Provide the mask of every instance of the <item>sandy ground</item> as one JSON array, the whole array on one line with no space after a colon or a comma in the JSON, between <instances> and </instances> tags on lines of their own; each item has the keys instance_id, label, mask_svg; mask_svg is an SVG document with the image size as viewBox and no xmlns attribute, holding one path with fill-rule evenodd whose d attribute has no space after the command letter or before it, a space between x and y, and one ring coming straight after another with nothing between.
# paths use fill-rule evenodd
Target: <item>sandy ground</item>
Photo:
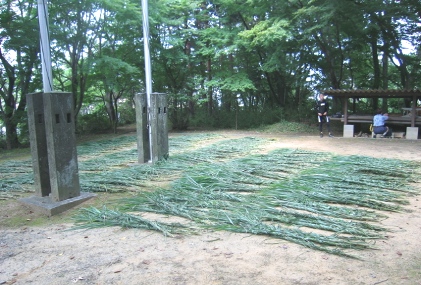
<instances>
[{"instance_id":1,"label":"sandy ground","mask_svg":"<svg viewBox=\"0 0 421 285\"><path fill-rule=\"evenodd\" d=\"M316 251L288 242L260 236L222 232L204 232L196 236L165 237L158 233L143 230L112 228L67 231L72 225L67 222L47 222L40 226L32 226L30 220L36 216L14 200L3 204L0 214L1 219L11 219L16 217L10 213L17 212L28 216L28 225L13 228L3 227L0 231L0 284L186 284L373 284L408 284L421 285L421 204L420 197L412 197L407 208L412 212L392 214L381 224L394 230L385 239L376 243L377 249L358 253L362 260L339 257ZM335 138L322 138L311 136L291 136L270 134L229 132L226 136L263 136L273 138L267 148L296 148L331 152L346 155L356 154L360 155L421 161L421 142L401 139Z\"/></svg>"}]
</instances>

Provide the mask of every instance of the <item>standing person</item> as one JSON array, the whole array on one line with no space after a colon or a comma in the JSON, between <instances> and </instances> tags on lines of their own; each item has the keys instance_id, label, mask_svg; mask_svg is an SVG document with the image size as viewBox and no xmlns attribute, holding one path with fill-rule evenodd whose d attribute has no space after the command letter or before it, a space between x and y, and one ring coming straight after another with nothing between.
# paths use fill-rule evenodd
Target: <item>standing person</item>
<instances>
[{"instance_id":1,"label":"standing person","mask_svg":"<svg viewBox=\"0 0 421 285\"><path fill-rule=\"evenodd\" d=\"M330 121L328 115L329 106L328 102L324 99L324 94L320 94L319 96L319 100L317 102L317 106L316 106L318 117L320 136L322 139L323 135L323 122L325 122L327 126L329 137L334 137L331 133L330 126Z\"/></svg>"},{"instance_id":2,"label":"standing person","mask_svg":"<svg viewBox=\"0 0 421 285\"><path fill-rule=\"evenodd\" d=\"M377 109L376 115L373 118L373 129L374 135L381 134L382 134L382 137L386 136L389 131L389 128L385 125L385 121L388 120L388 113L382 113L382 111L381 109Z\"/></svg>"}]
</instances>

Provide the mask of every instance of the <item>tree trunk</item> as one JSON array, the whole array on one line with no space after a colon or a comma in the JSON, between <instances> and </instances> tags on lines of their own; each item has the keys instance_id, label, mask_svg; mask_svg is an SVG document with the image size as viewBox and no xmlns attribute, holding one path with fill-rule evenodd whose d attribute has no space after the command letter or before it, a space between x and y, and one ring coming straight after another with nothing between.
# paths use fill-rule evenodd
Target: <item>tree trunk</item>
<instances>
[{"instance_id":1,"label":"tree trunk","mask_svg":"<svg viewBox=\"0 0 421 285\"><path fill-rule=\"evenodd\" d=\"M14 119L14 112L16 104L14 94L13 94L15 87L16 78L15 69L6 59L3 55L0 49L0 58L5 68L8 79L8 88L3 87L0 91L2 97L4 101L4 109L1 109L0 105L1 112L5 126L6 132L6 148L9 150L15 148L19 146L17 135L17 123Z\"/></svg>"},{"instance_id":2,"label":"tree trunk","mask_svg":"<svg viewBox=\"0 0 421 285\"><path fill-rule=\"evenodd\" d=\"M372 56L374 72L374 76L373 89L378 89L380 88L381 78L380 63L378 57L377 37L373 32L373 34L370 41L372 52ZM378 109L378 98L373 98L372 100L373 108L374 110Z\"/></svg>"},{"instance_id":3,"label":"tree trunk","mask_svg":"<svg viewBox=\"0 0 421 285\"><path fill-rule=\"evenodd\" d=\"M208 87L207 94L208 92L207 98L208 96L208 111L209 115L212 115L213 111L213 92L212 87ZM212 80L212 77L211 60L212 59L208 58L207 63L207 80L210 81Z\"/></svg>"},{"instance_id":4,"label":"tree trunk","mask_svg":"<svg viewBox=\"0 0 421 285\"><path fill-rule=\"evenodd\" d=\"M388 59L389 49L389 45L385 43L383 57L382 59L383 67L382 77L383 75L383 89L386 90L388 89L388 63L389 63ZM387 112L387 98L384 98L382 102L382 110L385 112Z\"/></svg>"},{"instance_id":5,"label":"tree trunk","mask_svg":"<svg viewBox=\"0 0 421 285\"><path fill-rule=\"evenodd\" d=\"M12 114L8 114L6 113L4 117L4 121L6 132L6 148L9 150L16 148L20 146L18 139L17 132L17 123L13 121L13 116Z\"/></svg>"},{"instance_id":6,"label":"tree trunk","mask_svg":"<svg viewBox=\"0 0 421 285\"><path fill-rule=\"evenodd\" d=\"M109 118L110 124L112 127L114 132L116 132L116 115L113 97L113 92L111 91L106 94L104 101L107 113Z\"/></svg>"}]
</instances>

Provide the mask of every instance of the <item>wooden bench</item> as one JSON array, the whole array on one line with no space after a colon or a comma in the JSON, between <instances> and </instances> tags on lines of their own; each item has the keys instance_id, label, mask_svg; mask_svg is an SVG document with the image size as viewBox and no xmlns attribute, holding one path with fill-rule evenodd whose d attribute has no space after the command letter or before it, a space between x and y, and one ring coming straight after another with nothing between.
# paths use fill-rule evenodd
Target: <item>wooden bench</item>
<instances>
[{"instance_id":1,"label":"wooden bench","mask_svg":"<svg viewBox=\"0 0 421 285\"><path fill-rule=\"evenodd\" d=\"M373 121L373 115L355 115L351 114L353 115L348 115L347 122L350 123L372 123ZM411 119L413 119L409 116L389 116L389 119L385 122L388 124L396 124L407 125L411 125ZM421 125L421 116L417 116L415 120L415 124L417 125ZM345 121L343 117L341 118L336 118L330 117L330 120L339 120L343 123Z\"/></svg>"},{"instance_id":2,"label":"wooden bench","mask_svg":"<svg viewBox=\"0 0 421 285\"><path fill-rule=\"evenodd\" d=\"M412 116L389 115L389 119L386 122L387 125L407 125L406 131L407 132L403 134L399 133L399 137L404 137L407 139L418 139L418 127L414 126L421 126L421 116L417 116L414 121L414 125L412 125ZM354 137L354 128L353 123L364 123L371 124L373 121L373 115L361 115L351 114L346 117L346 121L344 117L338 118L330 117L330 120L335 121L340 121L344 123L344 137ZM373 137L373 134L370 135Z\"/></svg>"}]
</instances>

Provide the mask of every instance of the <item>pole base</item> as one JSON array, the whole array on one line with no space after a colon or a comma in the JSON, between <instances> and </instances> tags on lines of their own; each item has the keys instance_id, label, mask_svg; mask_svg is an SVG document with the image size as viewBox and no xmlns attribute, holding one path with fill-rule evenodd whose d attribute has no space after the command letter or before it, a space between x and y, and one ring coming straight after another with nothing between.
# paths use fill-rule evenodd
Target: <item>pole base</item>
<instances>
[{"instance_id":1,"label":"pole base","mask_svg":"<svg viewBox=\"0 0 421 285\"><path fill-rule=\"evenodd\" d=\"M50 196L42 197L34 196L20 199L19 202L37 212L39 212L48 216L52 216L61 213L70 209L81 203L90 199L96 196L96 194L84 192L81 192L79 196L61 201L57 202L53 201Z\"/></svg>"}]
</instances>

